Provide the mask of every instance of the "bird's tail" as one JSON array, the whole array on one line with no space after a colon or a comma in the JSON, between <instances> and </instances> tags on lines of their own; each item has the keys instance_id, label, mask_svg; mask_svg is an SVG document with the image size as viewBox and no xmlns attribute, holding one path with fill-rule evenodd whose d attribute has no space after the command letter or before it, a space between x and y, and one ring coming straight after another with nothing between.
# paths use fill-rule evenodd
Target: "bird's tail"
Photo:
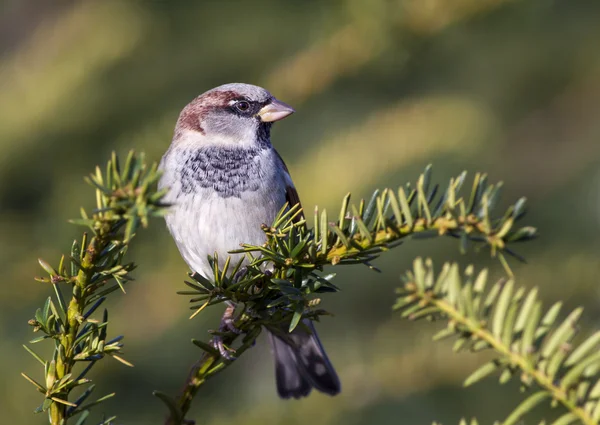
<instances>
[{"instance_id":1,"label":"bird's tail","mask_svg":"<svg viewBox=\"0 0 600 425\"><path fill-rule=\"evenodd\" d=\"M313 388L332 396L338 394L341 389L339 378L328 358L311 321L306 318L303 322L306 328L298 325L291 334L285 331L274 333L268 331L275 360L275 368L277 388L279 396L285 399L293 397L297 399L308 395Z\"/></svg>"}]
</instances>

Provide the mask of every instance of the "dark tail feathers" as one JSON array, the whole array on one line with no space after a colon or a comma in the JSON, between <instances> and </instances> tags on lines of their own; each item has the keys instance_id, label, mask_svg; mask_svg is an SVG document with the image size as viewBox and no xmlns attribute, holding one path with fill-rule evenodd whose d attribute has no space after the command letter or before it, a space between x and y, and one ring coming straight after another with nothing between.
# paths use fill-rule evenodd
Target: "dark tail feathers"
<instances>
[{"instance_id":1,"label":"dark tail feathers","mask_svg":"<svg viewBox=\"0 0 600 425\"><path fill-rule=\"evenodd\" d=\"M311 321L306 319L302 322L312 333L307 332L303 326L298 326L291 334L284 331L274 334L269 332L270 339L275 359L275 367L277 388L279 396L284 399L305 397L311 392L312 388L332 396L338 394L341 388L339 379L324 350Z\"/></svg>"}]
</instances>

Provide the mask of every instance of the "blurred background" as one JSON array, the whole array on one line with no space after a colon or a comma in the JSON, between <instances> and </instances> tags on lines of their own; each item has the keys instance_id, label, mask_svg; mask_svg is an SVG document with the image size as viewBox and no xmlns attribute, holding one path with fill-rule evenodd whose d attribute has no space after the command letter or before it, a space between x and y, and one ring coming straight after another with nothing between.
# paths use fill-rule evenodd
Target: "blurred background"
<instances>
[{"instance_id":1,"label":"blurred background","mask_svg":"<svg viewBox=\"0 0 600 425\"><path fill-rule=\"evenodd\" d=\"M39 256L54 264L82 231L66 222L94 202L93 192L81 179L114 150L122 155L132 148L144 150L151 160L158 160L169 144L179 110L196 95L223 83L237 81L262 85L298 112L273 128L273 142L288 163L304 205L336 209L348 190L356 201L374 189L413 181L427 163L434 163L434 180L443 184L463 170L488 172L492 181L505 181L505 204L525 194L531 211L523 223L538 226L542 238L519 247L530 264L512 264L519 284L539 287L546 304L563 298L567 307L585 305L584 328L599 328L600 122L600 1L409 0L195 1L138 0L59 1L1 0L0 23L0 377L2 424L44 424L46 415L32 415L42 398L18 372L42 379L39 364L20 347L33 336L27 321L52 291L32 278L43 273L35 261ZM455 425L461 416L476 416L485 424L505 417L521 397L514 384L502 388L491 378L465 391L462 380L488 356L452 353L450 343L430 343L431 334L442 324L406 323L390 312L398 279L416 256L432 256L438 265L447 260L490 268L495 279L504 273L485 251L461 256L455 239L412 241L378 260L383 275L359 267L336 270L341 293L325 299L323 306L336 314L319 324L320 335L340 375L344 392L334 399L317 393L302 401L280 401L276 396L271 355L263 337L255 348L203 389L189 415L201 424L427 424L435 420ZM97 395L117 391L117 397L94 412L118 415L119 425L161 424L166 408L150 394L155 388L175 395L200 352L189 338L207 339L207 329L216 328L220 311L209 311L190 321L187 299L176 294L188 272L162 222L157 221L135 241L131 256L140 265L126 295L116 293L108 302L111 320L109 335L125 334L125 357L136 365L130 369L108 358L96 367Z\"/></svg>"}]
</instances>

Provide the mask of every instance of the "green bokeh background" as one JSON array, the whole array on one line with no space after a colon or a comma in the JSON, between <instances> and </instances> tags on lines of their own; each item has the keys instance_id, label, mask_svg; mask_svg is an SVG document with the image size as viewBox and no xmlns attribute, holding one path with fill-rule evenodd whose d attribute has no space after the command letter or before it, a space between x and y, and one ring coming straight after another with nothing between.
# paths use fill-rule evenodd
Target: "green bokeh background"
<instances>
[{"instance_id":1,"label":"green bokeh background","mask_svg":"<svg viewBox=\"0 0 600 425\"><path fill-rule=\"evenodd\" d=\"M434 163L434 178L441 183L463 170L488 172L492 181L505 180L505 202L527 195L530 208L526 222L540 228L541 238L520 247L530 264L513 264L518 283L538 287L547 303L563 298L567 307L585 305L584 329L599 328L600 210L600 1L451 0L219 1L116 0L74 1L2 0L0 12L0 424L44 424L47 417L31 414L42 398L18 372L42 379L39 364L20 347L33 336L26 322L51 291L32 277L42 273L35 260L40 256L54 263L81 231L65 221L78 215L79 205L92 206L93 194L82 178L114 150L122 154L133 148L146 151L150 159L157 161L168 146L179 110L192 98L215 85L235 81L259 84L296 108L297 113L274 127L272 140L288 164L305 207L335 208L348 190L358 199L374 189L413 180L427 163ZM476 416L485 423L504 418L521 397L514 383L501 388L492 378L469 389L461 389L462 380L488 355L453 354L448 343L430 343L435 324L405 323L390 312L398 277L418 255L491 267L493 277L502 276L501 267L484 252L461 256L453 239L409 242L378 260L383 275L358 267L337 270L340 293L323 301L336 317L324 319L318 329L343 382L343 393L335 398L314 394L302 401L280 401L276 396L271 355L264 340L220 376L207 384L195 402L191 416L201 424L426 424L436 420L453 425L463 416ZM94 413L118 414L118 424L162 424L165 408L150 393L155 389L176 394L199 351L188 340L207 337L206 331L216 326L220 311L209 311L190 321L187 300L177 295L187 270L162 222L157 220L136 241L130 254L140 266L126 295L116 294L108 301L112 335L125 334L126 356L134 369L107 358L93 372L99 394L117 391L117 396Z\"/></svg>"}]
</instances>

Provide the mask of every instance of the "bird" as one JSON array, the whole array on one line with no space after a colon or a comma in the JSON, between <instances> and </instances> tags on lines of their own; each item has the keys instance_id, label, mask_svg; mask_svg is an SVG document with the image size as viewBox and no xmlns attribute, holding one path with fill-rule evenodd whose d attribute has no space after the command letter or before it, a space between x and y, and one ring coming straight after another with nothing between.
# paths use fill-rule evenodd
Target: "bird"
<instances>
[{"instance_id":1,"label":"bird","mask_svg":"<svg viewBox=\"0 0 600 425\"><path fill-rule=\"evenodd\" d=\"M195 98L181 111L176 124L171 144L161 160L159 168L162 173L158 189L166 189L165 202L171 206L165 217L167 226L182 257L192 271L211 280L213 272L207 256L217 254L220 261L230 255L233 262L239 254L228 254L242 243L261 245L267 240L261 224L270 224L284 205L293 206L301 202L285 162L270 142L271 125L295 112L292 107L277 99L262 87L241 83L228 83L209 90ZM310 320L304 319L304 326L298 326L291 332L268 332L275 361L275 372L277 392L282 399L306 397L314 389L332 396L341 392L340 381Z\"/></svg>"}]
</instances>

